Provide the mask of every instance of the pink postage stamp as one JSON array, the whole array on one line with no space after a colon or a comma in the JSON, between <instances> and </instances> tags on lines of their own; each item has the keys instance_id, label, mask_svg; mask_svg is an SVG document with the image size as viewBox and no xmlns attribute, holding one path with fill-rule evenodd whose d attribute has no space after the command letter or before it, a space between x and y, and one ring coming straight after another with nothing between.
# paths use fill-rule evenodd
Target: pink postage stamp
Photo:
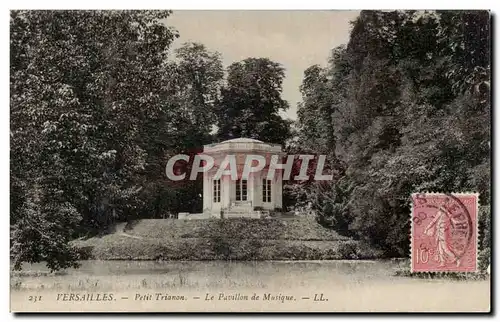
<instances>
[{"instance_id":1,"label":"pink postage stamp","mask_svg":"<svg viewBox=\"0 0 500 322\"><path fill-rule=\"evenodd\" d=\"M418 193L412 194L411 235L411 272L477 272L477 232L478 194L472 193Z\"/></svg>"}]
</instances>

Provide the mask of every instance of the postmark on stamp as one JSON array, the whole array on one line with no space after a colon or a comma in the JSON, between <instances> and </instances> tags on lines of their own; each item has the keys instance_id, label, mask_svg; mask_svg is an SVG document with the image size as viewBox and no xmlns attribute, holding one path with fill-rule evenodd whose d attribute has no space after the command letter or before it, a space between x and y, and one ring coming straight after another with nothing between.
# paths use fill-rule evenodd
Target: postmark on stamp
<instances>
[{"instance_id":1,"label":"postmark on stamp","mask_svg":"<svg viewBox=\"0 0 500 322\"><path fill-rule=\"evenodd\" d=\"M477 272L477 240L478 194L474 193L414 193L412 197L411 230L411 272Z\"/></svg>"}]
</instances>

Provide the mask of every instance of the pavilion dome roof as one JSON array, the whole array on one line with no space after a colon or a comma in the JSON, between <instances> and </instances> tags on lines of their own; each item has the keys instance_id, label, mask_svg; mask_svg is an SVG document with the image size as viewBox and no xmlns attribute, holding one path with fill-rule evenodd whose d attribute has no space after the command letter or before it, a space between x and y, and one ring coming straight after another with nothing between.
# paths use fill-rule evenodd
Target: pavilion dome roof
<instances>
[{"instance_id":1,"label":"pavilion dome roof","mask_svg":"<svg viewBox=\"0 0 500 322\"><path fill-rule=\"evenodd\" d=\"M250 138L236 138L228 140L217 143L209 144L204 146L204 151L207 152L213 151L238 150L261 150L278 152L282 150L281 145L268 143L258 140Z\"/></svg>"},{"instance_id":2,"label":"pavilion dome roof","mask_svg":"<svg viewBox=\"0 0 500 322\"><path fill-rule=\"evenodd\" d=\"M250 138L234 138L236 139L232 139L221 142L222 143L264 143L262 141Z\"/></svg>"}]
</instances>

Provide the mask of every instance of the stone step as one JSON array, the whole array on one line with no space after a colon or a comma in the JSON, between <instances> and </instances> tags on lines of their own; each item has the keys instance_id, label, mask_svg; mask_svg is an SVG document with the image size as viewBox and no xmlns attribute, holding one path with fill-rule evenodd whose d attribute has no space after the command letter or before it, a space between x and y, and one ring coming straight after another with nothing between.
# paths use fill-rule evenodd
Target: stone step
<instances>
[{"instance_id":1,"label":"stone step","mask_svg":"<svg viewBox=\"0 0 500 322\"><path fill-rule=\"evenodd\" d=\"M225 212L223 216L225 218L254 218L258 219L262 217L262 215L257 212L253 211L249 212L239 212L227 211L229 212Z\"/></svg>"},{"instance_id":2,"label":"stone step","mask_svg":"<svg viewBox=\"0 0 500 322\"><path fill-rule=\"evenodd\" d=\"M239 202L235 203L233 203L229 206L232 207L252 207L251 202Z\"/></svg>"}]
</instances>

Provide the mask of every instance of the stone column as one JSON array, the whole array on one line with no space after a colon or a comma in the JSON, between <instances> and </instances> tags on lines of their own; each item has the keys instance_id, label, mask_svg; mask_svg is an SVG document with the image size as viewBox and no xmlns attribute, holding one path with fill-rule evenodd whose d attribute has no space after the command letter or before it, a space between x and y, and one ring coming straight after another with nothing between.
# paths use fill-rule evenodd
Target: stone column
<instances>
[{"instance_id":1,"label":"stone column","mask_svg":"<svg viewBox=\"0 0 500 322\"><path fill-rule=\"evenodd\" d=\"M203 213L210 213L212 212L213 192L213 186L212 188L213 183L211 179L211 174L207 173L203 173Z\"/></svg>"},{"instance_id":2,"label":"stone column","mask_svg":"<svg viewBox=\"0 0 500 322\"><path fill-rule=\"evenodd\" d=\"M281 170L276 172L275 180L273 183L275 188L274 189L274 194L273 203L275 208L282 208L282 193L283 195L282 188L282 174Z\"/></svg>"},{"instance_id":3,"label":"stone column","mask_svg":"<svg viewBox=\"0 0 500 322\"><path fill-rule=\"evenodd\" d=\"M228 179L226 176L222 176L221 179L221 204L220 202L221 209L227 208L227 207L229 200L229 188L228 183L229 185Z\"/></svg>"},{"instance_id":4,"label":"stone column","mask_svg":"<svg viewBox=\"0 0 500 322\"><path fill-rule=\"evenodd\" d=\"M252 184L252 191L253 189L252 196L252 205L254 208L257 207L262 207L262 179L264 175L262 171L257 173L253 173L252 176L253 179Z\"/></svg>"}]
</instances>

